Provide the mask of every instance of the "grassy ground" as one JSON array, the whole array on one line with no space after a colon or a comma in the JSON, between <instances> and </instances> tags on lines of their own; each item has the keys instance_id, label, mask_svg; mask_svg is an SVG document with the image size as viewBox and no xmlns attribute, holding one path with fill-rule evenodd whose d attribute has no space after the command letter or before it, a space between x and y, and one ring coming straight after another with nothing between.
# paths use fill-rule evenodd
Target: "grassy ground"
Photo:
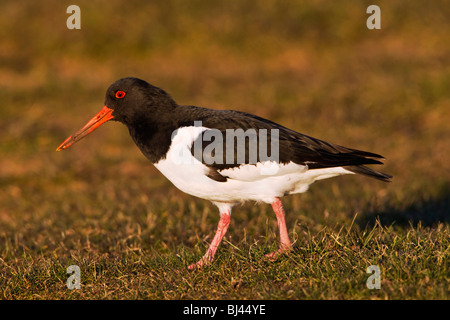
<instances>
[{"instance_id":1,"label":"grassy ground","mask_svg":"<svg viewBox=\"0 0 450 320\"><path fill-rule=\"evenodd\" d=\"M341 1L180 1L109 1L107 6L99 2L77 1L82 10L82 30L70 31L66 27L68 1L27 2L5 1L0 12L0 197L0 297L4 299L413 299L449 299L450 209L450 85L449 7L445 1L381 1L382 29L370 31L365 26L369 2ZM264 116L298 131L339 144L383 154L387 159L383 171L394 175L393 183L387 184L362 177L343 177L316 183L308 193L284 198L290 235L295 241L295 251L271 263L261 258L277 247L276 220L269 206L250 203L235 208L229 232L213 264L201 271L189 272L184 268L201 257L212 238L219 216L212 204L179 192L139 153L122 125L108 124L66 152L54 152L57 145L102 107L104 93L109 84L123 76L138 76L167 90L179 103L242 110ZM73 264L81 268L82 289L68 291L66 268ZM366 267L377 264L381 270L381 290L368 290Z\"/></svg>"}]
</instances>

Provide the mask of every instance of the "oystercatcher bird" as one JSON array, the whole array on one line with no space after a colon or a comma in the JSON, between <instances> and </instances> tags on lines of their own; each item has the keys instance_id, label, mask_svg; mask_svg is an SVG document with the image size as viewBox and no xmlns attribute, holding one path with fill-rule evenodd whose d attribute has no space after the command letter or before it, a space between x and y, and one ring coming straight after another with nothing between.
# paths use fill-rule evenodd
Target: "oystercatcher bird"
<instances>
[{"instance_id":1,"label":"oystercatcher bird","mask_svg":"<svg viewBox=\"0 0 450 320\"><path fill-rule=\"evenodd\" d=\"M163 90L137 78L129 77L114 82L107 90L104 106L87 124L64 141L56 150L66 149L109 120L118 121L126 125L133 140L140 150L155 166L164 175L178 188L184 192L197 197L209 200L217 206L220 212L220 218L215 235L207 251L201 259L187 268L194 269L212 261L219 245L229 226L232 206L250 200L271 204L277 218L280 240L279 250L267 255L270 260L291 249L292 245L287 232L284 209L280 197L291 194L304 193L315 181L346 174L360 174L388 182L393 177L364 166L370 164L382 164L380 155L336 145L299 133L266 119L244 112L228 110L214 110L200 107L179 105Z\"/></svg>"}]
</instances>

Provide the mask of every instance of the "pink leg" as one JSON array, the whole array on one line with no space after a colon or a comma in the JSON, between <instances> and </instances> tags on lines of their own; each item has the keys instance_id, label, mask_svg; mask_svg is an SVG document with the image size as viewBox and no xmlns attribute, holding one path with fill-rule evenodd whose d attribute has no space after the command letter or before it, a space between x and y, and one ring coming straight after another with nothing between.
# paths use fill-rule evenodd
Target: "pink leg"
<instances>
[{"instance_id":1,"label":"pink leg","mask_svg":"<svg viewBox=\"0 0 450 320\"><path fill-rule=\"evenodd\" d=\"M225 211L227 212L222 213L219 221L216 233L208 249L205 254L197 263L189 265L188 269L192 270L193 269L202 267L206 264L213 261L214 256L223 238L226 233L230 223L230 211Z\"/></svg>"},{"instance_id":2,"label":"pink leg","mask_svg":"<svg viewBox=\"0 0 450 320\"><path fill-rule=\"evenodd\" d=\"M275 198L274 202L271 204L274 211L276 215L280 236L280 249L265 256L270 259L275 259L281 254L291 249L292 245L289 238L286 226L285 218L285 214L281 200L279 198Z\"/></svg>"}]
</instances>

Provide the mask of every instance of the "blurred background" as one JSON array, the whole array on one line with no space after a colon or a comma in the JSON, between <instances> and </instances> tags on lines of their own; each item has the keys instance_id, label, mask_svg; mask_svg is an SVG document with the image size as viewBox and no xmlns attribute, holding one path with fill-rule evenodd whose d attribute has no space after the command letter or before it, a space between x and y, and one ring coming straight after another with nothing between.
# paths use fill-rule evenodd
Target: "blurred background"
<instances>
[{"instance_id":1,"label":"blurred background","mask_svg":"<svg viewBox=\"0 0 450 320\"><path fill-rule=\"evenodd\" d=\"M344 177L317 183L308 194L286 198L289 223L297 222L318 230L323 226L350 222L357 211L360 227L373 223L378 215L385 224L405 225L421 223L430 226L449 221L450 93L450 7L446 1L375 1L381 7L381 30L368 30L366 8L374 1L276 1L202 1L198 0L128 1L9 1L3 0L0 16L0 241L4 243L3 257L14 255L14 247L37 248L62 254L61 243L67 248L96 243L97 250L109 250L108 238L118 239L142 232L148 246L173 247L181 241L188 245L196 242L201 234L211 233L217 217L216 209L202 200L197 200L176 190L141 154L122 125L110 122L73 147L63 152L55 152L56 147L68 136L83 125L102 107L106 90L113 81L126 76L139 77L169 92L178 103L221 109L235 109L257 114L300 132L337 144L382 154L386 158L385 166L376 168L394 176L393 183L386 184L362 177ZM252 204L236 210L237 227L229 237L242 240L244 230L254 235L265 229L267 219L273 219L269 207L256 207ZM68 30L66 8L73 3L81 8L81 30Z\"/></svg>"}]
</instances>

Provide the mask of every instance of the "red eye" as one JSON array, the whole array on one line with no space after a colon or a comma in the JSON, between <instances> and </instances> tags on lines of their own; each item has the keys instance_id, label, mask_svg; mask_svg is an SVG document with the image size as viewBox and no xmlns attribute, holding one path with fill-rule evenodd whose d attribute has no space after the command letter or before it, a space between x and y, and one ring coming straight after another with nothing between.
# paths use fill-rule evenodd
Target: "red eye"
<instances>
[{"instance_id":1,"label":"red eye","mask_svg":"<svg viewBox=\"0 0 450 320\"><path fill-rule=\"evenodd\" d=\"M117 91L115 96L119 99L124 98L125 94L125 92L123 91Z\"/></svg>"}]
</instances>

